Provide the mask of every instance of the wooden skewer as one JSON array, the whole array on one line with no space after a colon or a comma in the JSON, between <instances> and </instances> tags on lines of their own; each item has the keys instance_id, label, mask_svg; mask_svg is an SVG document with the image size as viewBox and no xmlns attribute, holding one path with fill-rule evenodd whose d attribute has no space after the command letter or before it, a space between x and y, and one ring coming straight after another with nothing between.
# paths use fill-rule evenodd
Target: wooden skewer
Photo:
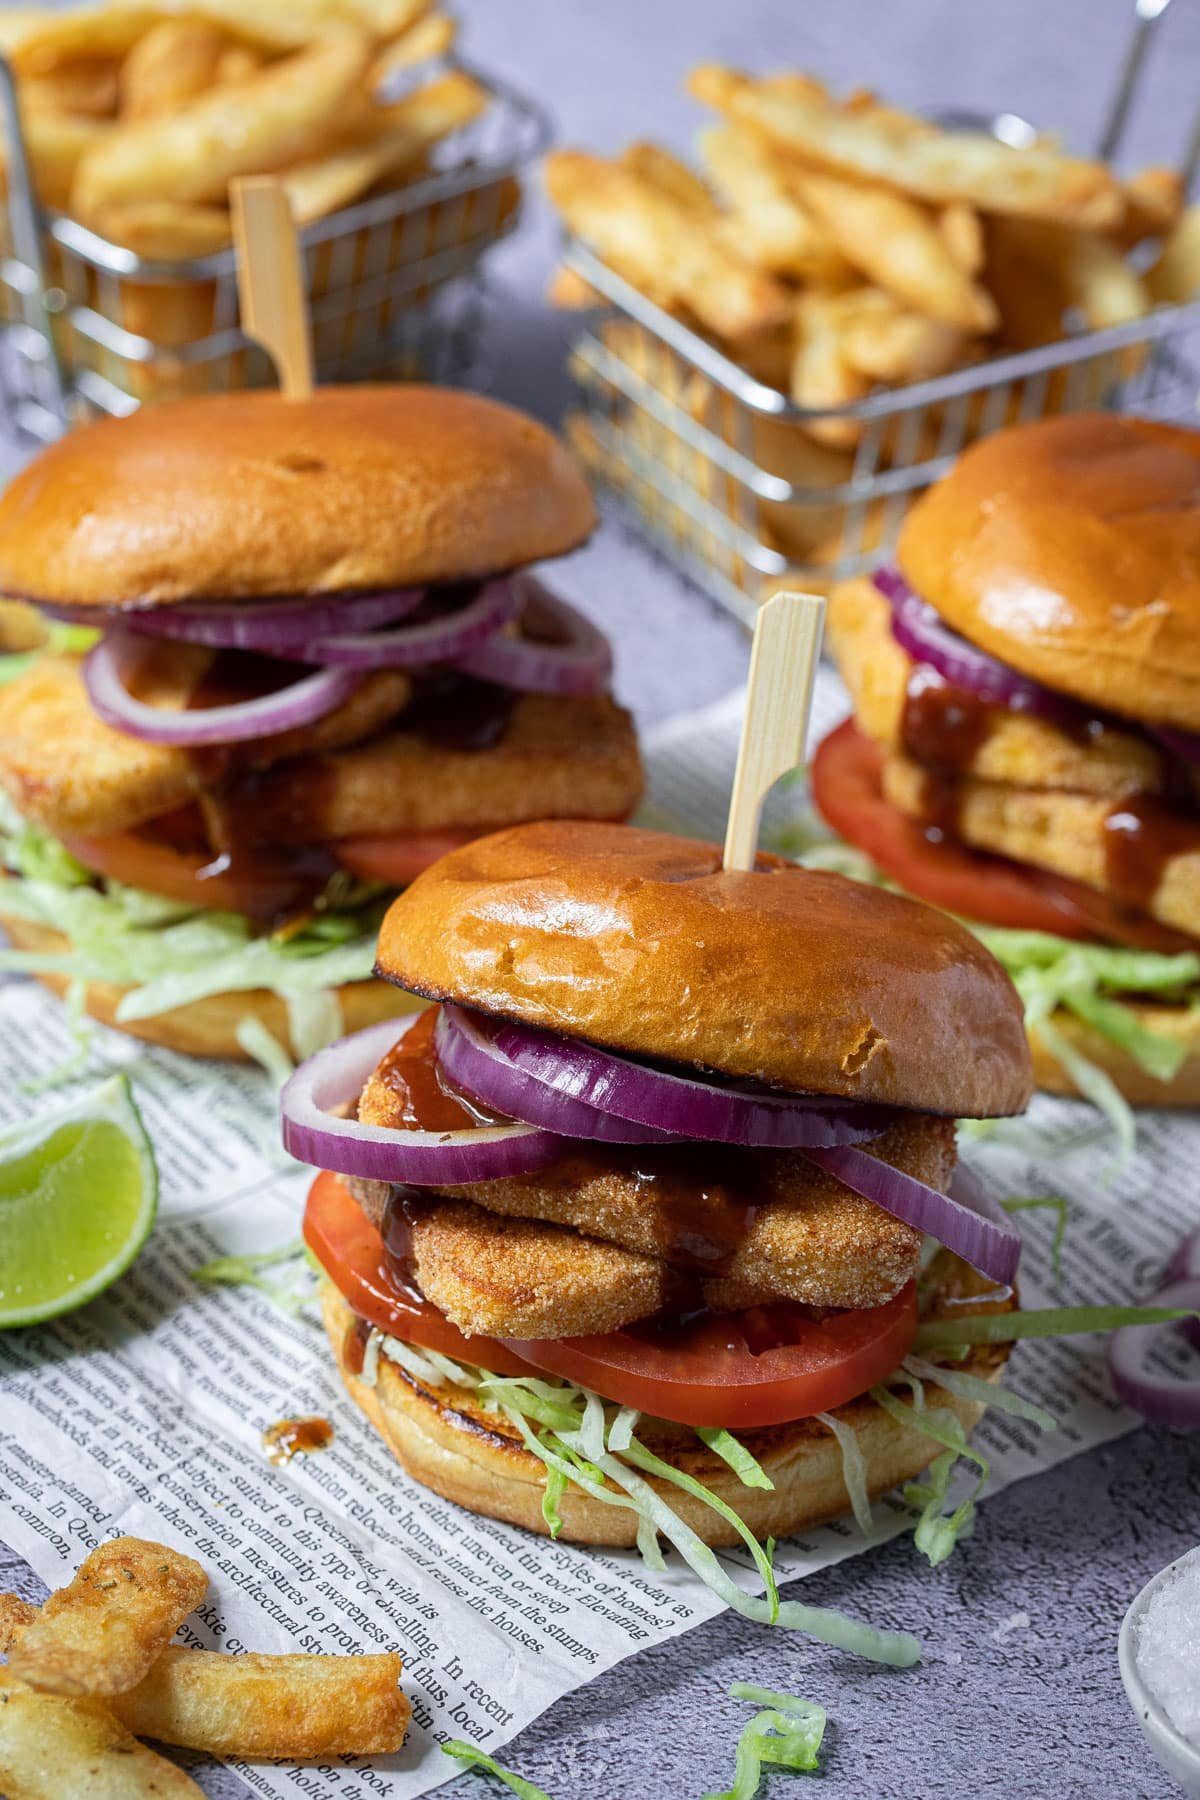
<instances>
[{"instance_id":1,"label":"wooden skewer","mask_svg":"<svg viewBox=\"0 0 1200 1800\"><path fill-rule=\"evenodd\" d=\"M825 603L821 596L780 592L760 607L755 625L744 720L731 797L722 864L726 870L750 870L754 867L761 816L766 795L777 780L804 760L815 673L823 631Z\"/></svg>"},{"instance_id":2,"label":"wooden skewer","mask_svg":"<svg viewBox=\"0 0 1200 1800\"><path fill-rule=\"evenodd\" d=\"M266 350L276 366L282 392L289 399L309 399L314 385L311 331L299 243L288 197L280 180L274 176L244 177L230 183L233 233L236 250L241 321L244 332Z\"/></svg>"}]
</instances>

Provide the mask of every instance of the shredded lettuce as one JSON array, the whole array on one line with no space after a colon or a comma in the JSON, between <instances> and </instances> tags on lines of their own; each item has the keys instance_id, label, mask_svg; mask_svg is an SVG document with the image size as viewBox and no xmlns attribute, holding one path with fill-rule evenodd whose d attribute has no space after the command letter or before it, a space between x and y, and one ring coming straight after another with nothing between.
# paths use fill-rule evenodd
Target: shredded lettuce
<instances>
[{"instance_id":1,"label":"shredded lettuce","mask_svg":"<svg viewBox=\"0 0 1200 1800\"><path fill-rule=\"evenodd\" d=\"M1052 1414L1010 1388L964 1371L947 1368L940 1364L910 1354L903 1363L904 1370L922 1382L934 1382L956 1397L1021 1418L1035 1425L1043 1432L1057 1431L1058 1423Z\"/></svg>"},{"instance_id":2,"label":"shredded lettuce","mask_svg":"<svg viewBox=\"0 0 1200 1800\"><path fill-rule=\"evenodd\" d=\"M1005 1210L1011 1213L1029 1210L1051 1209L1057 1213L1057 1219L1051 1248L1051 1262L1054 1279L1057 1286L1061 1287L1063 1275L1062 1266L1062 1254L1070 1209L1068 1200L1059 1197L1019 1197L1002 1200L1001 1203Z\"/></svg>"},{"instance_id":3,"label":"shredded lettuce","mask_svg":"<svg viewBox=\"0 0 1200 1800\"><path fill-rule=\"evenodd\" d=\"M729 1791L705 1796L705 1800L752 1800L758 1794L764 1765L786 1768L794 1772L815 1770L827 1720L826 1710L812 1702L745 1683L733 1683L729 1690L730 1696L761 1708L740 1733L736 1753L734 1786Z\"/></svg>"},{"instance_id":4,"label":"shredded lettuce","mask_svg":"<svg viewBox=\"0 0 1200 1800\"><path fill-rule=\"evenodd\" d=\"M831 1431L837 1441L842 1459L843 1477L854 1518L863 1536L868 1536L873 1532L874 1524L867 1484L865 1463L855 1428L830 1413L820 1413L814 1416Z\"/></svg>"},{"instance_id":5,"label":"shredded lettuce","mask_svg":"<svg viewBox=\"0 0 1200 1800\"><path fill-rule=\"evenodd\" d=\"M144 1019L211 995L265 988L284 999L297 1049L305 1055L336 1037L342 1028L335 989L372 976L377 930L386 902L379 889L335 878L313 915L301 928L256 937L249 922L238 914L191 907L90 874L53 836L23 818L0 795L0 863L6 871L2 909L6 914L55 929L71 941L63 952L0 951L0 972L64 974L81 982L103 981L130 988L116 1012L119 1023Z\"/></svg>"},{"instance_id":6,"label":"shredded lettuce","mask_svg":"<svg viewBox=\"0 0 1200 1800\"><path fill-rule=\"evenodd\" d=\"M1153 1325L1198 1316L1187 1309L1117 1305L1099 1305L1019 1311L926 1321L918 1327L914 1347L919 1352L950 1347L1009 1342L1025 1339L1111 1331L1127 1325Z\"/></svg>"},{"instance_id":7,"label":"shredded lettuce","mask_svg":"<svg viewBox=\"0 0 1200 1800\"><path fill-rule=\"evenodd\" d=\"M99 640L100 632L94 628L43 618L44 641L30 650L0 655L0 686L7 685L20 677L45 654L83 655Z\"/></svg>"},{"instance_id":8,"label":"shredded lettuce","mask_svg":"<svg viewBox=\"0 0 1200 1800\"><path fill-rule=\"evenodd\" d=\"M220 1257L191 1271L189 1278L203 1286L249 1286L261 1292L283 1312L294 1317L312 1296L313 1288L306 1248L301 1239L268 1252ZM267 1275L265 1271L277 1267L283 1268L284 1278L280 1280Z\"/></svg>"},{"instance_id":9,"label":"shredded lettuce","mask_svg":"<svg viewBox=\"0 0 1200 1800\"><path fill-rule=\"evenodd\" d=\"M726 1429L697 1427L696 1433L703 1443L732 1469L744 1486L774 1491L774 1484L746 1446ZM610 1448L617 1449L623 1447L615 1443L610 1433Z\"/></svg>"},{"instance_id":10,"label":"shredded lettuce","mask_svg":"<svg viewBox=\"0 0 1200 1800\"><path fill-rule=\"evenodd\" d=\"M929 1468L927 1484L909 1483L904 1490L905 1500L920 1511L913 1540L934 1567L950 1556L959 1540L973 1529L976 1503L990 1476L990 1463L984 1454L971 1446L959 1417L947 1408L927 1405L922 1381L914 1374L902 1370L897 1376L907 1381L913 1394L912 1404L903 1401L882 1384L871 1389L872 1398L901 1425L920 1432L942 1446L946 1455L937 1457ZM952 1469L959 1459L970 1463L980 1472L972 1490L949 1515L944 1509Z\"/></svg>"},{"instance_id":11,"label":"shredded lettuce","mask_svg":"<svg viewBox=\"0 0 1200 1800\"><path fill-rule=\"evenodd\" d=\"M477 1769L492 1775L500 1781L520 1800L550 1800L550 1796L541 1788L502 1766L492 1757L477 1747L460 1740L448 1740L441 1745L442 1752L462 1764L465 1769Z\"/></svg>"}]
</instances>

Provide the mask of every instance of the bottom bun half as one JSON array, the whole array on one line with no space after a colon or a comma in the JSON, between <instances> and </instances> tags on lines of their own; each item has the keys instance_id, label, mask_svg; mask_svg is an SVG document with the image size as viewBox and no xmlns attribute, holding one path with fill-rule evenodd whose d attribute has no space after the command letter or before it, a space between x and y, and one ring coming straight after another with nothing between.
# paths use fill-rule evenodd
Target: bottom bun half
<instances>
[{"instance_id":1,"label":"bottom bun half","mask_svg":"<svg viewBox=\"0 0 1200 1800\"><path fill-rule=\"evenodd\" d=\"M320 1285L324 1321L345 1386L408 1474L439 1496L471 1511L549 1535L541 1510L546 1471L505 1418L483 1410L466 1389L427 1387L381 1355L374 1385L365 1384L348 1366L347 1354L358 1341L356 1315L328 1277ZM699 1480L734 1509L758 1538L787 1536L842 1516L849 1508L840 1449L830 1430L812 1418L738 1434L774 1483L772 1491L748 1487L687 1428L643 1423L639 1433L656 1453ZM899 1423L866 1395L838 1409L835 1416L855 1429L865 1464L868 1492L874 1498L925 1470L940 1450L934 1440ZM598 1501L569 1484L561 1497L562 1539L599 1546L632 1547L636 1542L638 1514ZM717 1513L674 1485L650 1477L652 1485L704 1542L715 1548L736 1545L739 1536ZM939 1262L941 1294L969 1294L987 1285L959 1260L943 1254ZM955 1367L993 1381L999 1380L1010 1346L979 1346ZM933 1402L953 1411L970 1432L985 1409L937 1389L927 1389Z\"/></svg>"},{"instance_id":2,"label":"bottom bun half","mask_svg":"<svg viewBox=\"0 0 1200 1800\"><path fill-rule=\"evenodd\" d=\"M1052 1015L1052 1026L1069 1044L1108 1076L1131 1105L1179 1108L1200 1107L1200 1009L1162 1004L1122 1002L1123 1009L1133 1015L1139 1025L1184 1047L1186 1055L1176 1075L1166 1082L1147 1072L1125 1051L1072 1014L1060 1009ZM1041 1091L1075 1097L1081 1092L1072 1077L1038 1036L1036 1026L1029 1031L1036 1085Z\"/></svg>"},{"instance_id":3,"label":"bottom bun half","mask_svg":"<svg viewBox=\"0 0 1200 1800\"><path fill-rule=\"evenodd\" d=\"M117 1020L117 1009L130 988L101 981L87 983L84 1004L88 1014L104 1024L140 1040L192 1056L250 1061L237 1039L238 1028L248 1016L259 1020L275 1039L296 1055L300 1054L291 1040L287 1003L278 995L265 989L214 994L150 1017L126 1022ZM337 989L346 1035L391 1017L424 1008L425 1002L375 978L343 985ZM4 915L0 909L0 923L15 949L63 955L72 949L68 938L49 926ZM49 973L37 976L52 992L64 997L72 983L68 975Z\"/></svg>"}]
</instances>

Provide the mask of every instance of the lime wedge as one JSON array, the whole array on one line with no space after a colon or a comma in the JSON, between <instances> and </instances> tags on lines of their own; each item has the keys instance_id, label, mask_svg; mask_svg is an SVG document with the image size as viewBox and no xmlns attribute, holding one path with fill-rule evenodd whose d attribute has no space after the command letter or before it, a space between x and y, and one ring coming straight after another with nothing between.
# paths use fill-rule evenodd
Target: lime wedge
<instances>
[{"instance_id":1,"label":"lime wedge","mask_svg":"<svg viewBox=\"0 0 1200 1800\"><path fill-rule=\"evenodd\" d=\"M104 1290L130 1266L151 1230L157 1209L158 1177L153 1151L124 1075L116 1075L95 1090L0 1135L0 1328L30 1325L79 1307Z\"/></svg>"}]
</instances>

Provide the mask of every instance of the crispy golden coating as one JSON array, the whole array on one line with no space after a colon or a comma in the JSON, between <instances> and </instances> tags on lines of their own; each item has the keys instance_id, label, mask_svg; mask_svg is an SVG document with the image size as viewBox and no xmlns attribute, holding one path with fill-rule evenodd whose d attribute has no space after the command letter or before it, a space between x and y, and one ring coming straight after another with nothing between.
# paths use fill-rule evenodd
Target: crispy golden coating
<instances>
[{"instance_id":1,"label":"crispy golden coating","mask_svg":"<svg viewBox=\"0 0 1200 1800\"><path fill-rule=\"evenodd\" d=\"M1107 848L1116 834L1107 822L1121 812L1121 803L1089 795L1050 792L967 778L954 787L955 834L963 843L1072 878L1140 908L1163 923L1193 934L1200 930L1200 824L1174 813L1177 825L1163 845L1174 842L1175 851L1159 857L1151 833L1145 849L1129 858L1138 864L1138 894L1122 891L1124 883L1113 879ZM929 777L921 767L903 756L888 756L883 766L884 795L905 813L919 818L925 815ZM939 815L944 810L944 794L939 802Z\"/></svg>"},{"instance_id":2,"label":"crispy golden coating","mask_svg":"<svg viewBox=\"0 0 1200 1800\"><path fill-rule=\"evenodd\" d=\"M0 780L21 812L53 832L99 836L129 830L193 800L202 788L204 765L181 748L146 743L106 725L90 708L79 663L74 657L42 657L0 694ZM342 747L379 730L408 701L412 682L402 670L372 671L343 705L310 726L238 746L235 755L239 767L263 768L275 761ZM164 660L160 682L140 681L138 695L149 703L181 702L204 671L208 655L179 657L182 646Z\"/></svg>"},{"instance_id":3,"label":"crispy golden coating","mask_svg":"<svg viewBox=\"0 0 1200 1800\"><path fill-rule=\"evenodd\" d=\"M1135 791L1159 791L1168 760L1142 735L1111 729L1083 739L1037 717L994 708L989 712L986 730L963 771L984 780L1010 783L1018 787L1052 789L1119 797ZM890 633L888 603L866 576L836 584L829 597L828 643L853 700L857 724L863 733L888 750L901 751L905 697L912 661Z\"/></svg>"},{"instance_id":4,"label":"crispy golden coating","mask_svg":"<svg viewBox=\"0 0 1200 1800\"><path fill-rule=\"evenodd\" d=\"M447 748L397 727L369 741L320 760L298 761L273 771L255 787L255 817L264 840L279 843L321 842L333 838L478 826L481 831L544 817L621 819L634 809L642 792L642 771L630 715L608 696L581 698L521 694L502 738L485 751Z\"/></svg>"},{"instance_id":5,"label":"crispy golden coating","mask_svg":"<svg viewBox=\"0 0 1200 1800\"><path fill-rule=\"evenodd\" d=\"M412 1228L413 1271L421 1292L466 1334L527 1339L610 1332L660 1309L667 1297L667 1269L657 1258L639 1255L556 1226L496 1216L462 1200L429 1199L418 1202Z\"/></svg>"},{"instance_id":6,"label":"crispy golden coating","mask_svg":"<svg viewBox=\"0 0 1200 1800\"><path fill-rule=\"evenodd\" d=\"M578 1154L534 1175L441 1190L494 1214L555 1224L635 1253L683 1266L689 1261L681 1238L725 1252L721 1278L705 1282L705 1298L714 1308L731 1310L779 1298L825 1306L865 1308L886 1302L916 1273L921 1236L796 1152L724 1151L718 1146L687 1146L682 1165L676 1152L581 1146ZM868 1147L880 1159L944 1191L956 1162L952 1122L913 1114ZM371 1083L360 1100L359 1117L372 1124L392 1124L396 1095L382 1084ZM386 1192L381 1184L348 1183L370 1216L378 1222ZM712 1165L712 1185L705 1186L705 1163Z\"/></svg>"}]
</instances>

